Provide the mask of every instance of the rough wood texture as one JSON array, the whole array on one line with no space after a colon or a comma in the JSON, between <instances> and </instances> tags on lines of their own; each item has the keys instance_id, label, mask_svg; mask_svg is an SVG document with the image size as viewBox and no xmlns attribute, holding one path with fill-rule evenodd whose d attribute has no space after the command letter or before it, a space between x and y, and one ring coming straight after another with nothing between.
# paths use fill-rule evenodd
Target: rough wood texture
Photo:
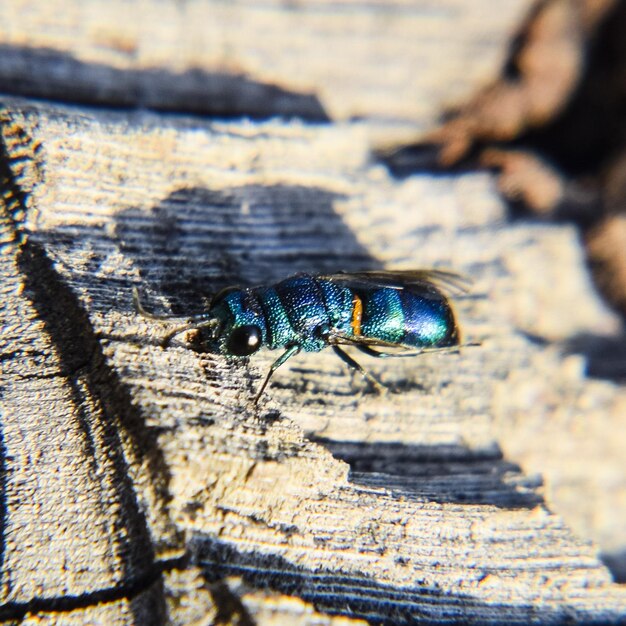
<instances>
[{"instance_id":1,"label":"rough wood texture","mask_svg":"<svg viewBox=\"0 0 626 626\"><path fill-rule=\"evenodd\" d=\"M144 107L222 115L296 115L304 118L343 120L362 116L385 126L387 141L392 127L427 128L437 121L444 107L460 103L492 78L505 58L511 34L532 3L528 0L510 0L494 10L489 1L440 0L436 3L410 0L375 2L350 1L264 2L140 2L97 0L85 4L79 0L42 4L30 1L16 0L0 5L0 81L5 92L70 101Z\"/></svg>"},{"instance_id":2,"label":"rough wood texture","mask_svg":"<svg viewBox=\"0 0 626 626\"><path fill-rule=\"evenodd\" d=\"M206 577L200 568L192 567L183 571L177 570L168 573L166 579L166 590L171 610L170 618L175 615L175 623L184 624L230 624L276 626L287 624L295 626L365 626L367 622L360 619L326 615L315 611L311 604L307 603L296 597L283 595L266 589L261 590L246 584L241 578L231 577L207 585ZM198 602L202 598L205 602Z\"/></svg>"},{"instance_id":3,"label":"rough wood texture","mask_svg":"<svg viewBox=\"0 0 626 626\"><path fill-rule=\"evenodd\" d=\"M28 204L29 184L41 183L41 171L29 150L29 140L4 117L2 189L3 194L1 275L2 301L2 604L0 618L22 618L29 614L45 620L46 613L64 610L69 623L109 622L114 614L131 623L159 621L165 614L162 588L154 588L162 571L153 563L160 544L149 537L144 516L158 515L162 508L154 491L164 488L153 477L145 478L144 461L136 453L132 410L124 411L123 425L119 418L124 397L114 373L108 371L87 318L51 266L45 251L36 242L25 239L20 221ZM18 155L25 160L18 187L6 159L14 160ZM166 517L159 536L170 544L173 527ZM146 505L137 501L136 486L143 483L142 495L151 501Z\"/></svg>"},{"instance_id":4,"label":"rough wood texture","mask_svg":"<svg viewBox=\"0 0 626 626\"><path fill-rule=\"evenodd\" d=\"M215 611L215 582L231 575L314 604L318 611L390 622L620 623L626 611L626 590L612 583L591 542L576 536L543 498L540 476L522 472L512 459L524 459L534 471L555 462L554 476L585 466L578 483L596 481L592 505L583 493L576 506L607 513L603 528L624 522L598 494L623 481L625 389L611 382L586 380L581 356L562 354L572 337L614 333L619 324L591 292L573 229L508 223L488 174L394 179L369 159L368 128L358 124L314 127L296 123L208 123L143 114L95 114L6 100L2 128L11 188L4 207L11 218L3 281L23 308L47 303L37 314L7 309L11 319L32 319L39 334L33 340L17 325L3 351L3 373L34 378L32 396L13 397L13 422L45 424L44 450L60 449L72 426L72 395L60 410L34 399L41 372L57 384L85 388L79 400L99 462L95 474L77 465L71 494L88 494L113 531L89 535L110 565L104 573L89 544L76 545L69 564L88 561L87 582L105 587L170 567L165 560L186 550L190 584L187 596L165 575L163 596L171 621L184 624L190 614ZM145 306L160 313L199 311L203 296L226 284L267 282L295 272L378 267L450 266L475 278L472 295L456 303L466 339L483 343L458 355L432 355L417 359L367 363L393 390L382 397L372 393L331 354L303 355L279 372L258 408L250 404L255 389L275 354L262 353L247 365L189 351L182 335L167 349L160 348L163 326L137 315L131 304L131 285L140 287ZM22 604L31 600L28 545L6 542L3 599ZM58 360L74 354L78 367L21 362L49 349L29 350L45 339ZM9 498L7 505L16 525L37 521ZM117 462L130 472L105 497L98 495L118 469ZM24 458L6 456L7 477L29 469ZM43 491L56 494L58 475L37 473ZM45 514L63 520L69 506L58 496ZM127 553L116 563L116 542L132 538ZM263 599L249 617L269 621ZM53 562L42 583L60 586ZM96 428L111 429L101 449ZM589 444L587 428L597 429L597 448ZM84 529L84 517L77 515L70 521Z\"/></svg>"}]
</instances>

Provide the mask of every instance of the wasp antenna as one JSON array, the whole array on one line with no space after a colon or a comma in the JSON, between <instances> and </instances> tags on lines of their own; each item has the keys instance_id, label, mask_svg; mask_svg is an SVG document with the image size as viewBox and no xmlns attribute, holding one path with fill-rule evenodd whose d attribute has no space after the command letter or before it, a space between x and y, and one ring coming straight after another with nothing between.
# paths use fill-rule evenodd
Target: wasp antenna
<instances>
[{"instance_id":1,"label":"wasp antenna","mask_svg":"<svg viewBox=\"0 0 626 626\"><path fill-rule=\"evenodd\" d=\"M161 341L161 346L165 348L169 345L170 341L176 336L188 330L195 330L205 328L217 327L219 324L219 320L214 318L208 319L203 319L200 320L196 319L174 329L167 334L165 336Z\"/></svg>"},{"instance_id":2,"label":"wasp antenna","mask_svg":"<svg viewBox=\"0 0 626 626\"><path fill-rule=\"evenodd\" d=\"M180 321L190 319L187 317L183 317L171 315L157 315L146 310L143 306L140 300L139 292L136 286L133 286L132 290L133 298L133 302L136 312L147 319L164 322L175 322L176 320Z\"/></svg>"},{"instance_id":3,"label":"wasp antenna","mask_svg":"<svg viewBox=\"0 0 626 626\"><path fill-rule=\"evenodd\" d=\"M172 339L176 336L188 330L196 328L196 325L192 323L188 323L188 324L175 328L164 336L161 341L161 347L165 348L168 347Z\"/></svg>"}]
</instances>

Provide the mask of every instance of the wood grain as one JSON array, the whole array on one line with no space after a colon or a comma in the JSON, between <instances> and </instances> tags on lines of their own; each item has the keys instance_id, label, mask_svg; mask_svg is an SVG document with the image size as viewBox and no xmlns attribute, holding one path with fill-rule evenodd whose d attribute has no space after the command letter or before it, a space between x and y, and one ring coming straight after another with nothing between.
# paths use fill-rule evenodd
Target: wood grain
<instances>
[{"instance_id":1,"label":"wood grain","mask_svg":"<svg viewBox=\"0 0 626 626\"><path fill-rule=\"evenodd\" d=\"M509 38L533 2L529 0L509 0L495 11L489 2L398 0L391 2L329 1L285 2L157 2L91 1L88 7L78 0L47 4L45 8L29 0L13 0L0 6L0 77L5 92L79 103L135 106L213 115L292 116L316 120L366 118L383 127L381 140L395 129L425 130L438 120L444 107L459 104L492 79L506 57Z\"/></svg>"},{"instance_id":2,"label":"wood grain","mask_svg":"<svg viewBox=\"0 0 626 626\"><path fill-rule=\"evenodd\" d=\"M5 99L2 131L13 194L4 201L11 216L6 271L27 308L47 303L40 311L13 308L9 319L32 319L51 345L34 351L84 359L58 376L58 385L83 386L90 429L100 424L128 473L100 496L118 462L104 445L96 486L87 486L96 510L108 511L107 524L78 553L115 555L116 530L132 545L105 572L93 561L93 584L105 588L128 572L195 568L186 602L210 612L213 585L230 576L313 604L319 611L378 622L477 623L619 623L626 609L626 591L612 582L592 543L575 535L555 510L552 486L546 503L541 477L519 469L522 459L532 471L546 463L530 453L543 451L567 477L567 458L584 465L600 486L623 477L623 386L585 379L581 356L562 354L572 336L613 333L619 324L591 292L573 229L508 223L488 174L395 179L371 160L367 127L358 123L317 126L295 122L204 122L139 113L96 113ZM430 355L414 360L363 362L392 388L381 397L348 374L332 354L303 355L281 370L257 408L250 401L274 355L264 352L245 364L189 351L184 334L164 350L158 341L167 329L133 311L131 288L138 285L147 309L184 315L202 309L203 297L224 285L268 282L298 271L419 266L451 267L475 279L471 295L455 302L466 341L482 343L457 355ZM72 428L71 410L37 401L37 375L27 395L8 394L14 414L40 425ZM4 459L36 474L43 490L64 501L67 489L84 486L35 464ZM27 580L28 547L19 541L5 567L11 581ZM565 427L574 420L579 428L591 409L599 437L606 439L610 421L611 446L584 447L588 432ZM34 365L14 349L3 347L4 360L27 387ZM172 590L172 571L162 579L169 620L184 624L184 613ZM47 269L38 286L29 283L33 265L15 266L36 249ZM8 500L8 511L23 525L34 517ZM18 326L14 341L40 345ZM90 471L77 466L72 479L90 480ZM165 561L185 551L188 565ZM77 453L79 463L93 462L94 454ZM40 591L18 585L25 599ZM61 322L70 328L56 333L49 329ZM36 446L58 446L53 436ZM49 515L64 514L60 501ZM51 561L48 577L60 566Z\"/></svg>"},{"instance_id":3,"label":"wood grain","mask_svg":"<svg viewBox=\"0 0 626 626\"><path fill-rule=\"evenodd\" d=\"M154 562L155 547L148 534L143 512L139 508L131 477L141 469L135 457L132 471L123 455L122 432L115 426L110 396L115 392L104 379L97 344L80 332L88 323L53 271L44 251L34 242L25 240L16 220L22 210L18 205L22 192L3 179L4 201L1 226L2 324L2 555L0 620L56 619L62 610L68 623L157 623L166 615L162 591L154 587L161 574ZM67 341L71 336L82 339L80 346Z\"/></svg>"}]
</instances>

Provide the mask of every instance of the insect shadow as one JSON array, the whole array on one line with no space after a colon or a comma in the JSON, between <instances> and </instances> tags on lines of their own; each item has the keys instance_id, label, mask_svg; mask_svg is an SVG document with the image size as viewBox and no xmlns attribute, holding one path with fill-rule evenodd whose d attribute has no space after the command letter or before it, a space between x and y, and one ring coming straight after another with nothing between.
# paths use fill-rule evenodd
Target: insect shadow
<instances>
[{"instance_id":1,"label":"insect shadow","mask_svg":"<svg viewBox=\"0 0 626 626\"><path fill-rule=\"evenodd\" d=\"M115 237L117 245L138 271L142 279L140 289L144 294L151 291L165 296L170 310L160 311L147 303L146 311L195 319L207 311L214 295L232 286L245 287L275 282L297 273L318 273L380 268L380 264L358 241L337 212L335 206L345 196L319 188L294 185L247 185L223 190L200 188L181 188L148 211L132 207L116 215ZM189 345L203 352L207 349L196 332L198 340ZM256 400L261 395L265 382L257 393Z\"/></svg>"},{"instance_id":2,"label":"insect shadow","mask_svg":"<svg viewBox=\"0 0 626 626\"><path fill-rule=\"evenodd\" d=\"M320 273L341 270L379 269L381 265L357 240L335 209L335 203L343 199L342 195L315 187L280 185L246 185L220 190L195 187L179 189L151 209L129 208L116 215L115 237L122 253L131 259L142 279L142 288L157 292L167 299L172 314L183 315L200 312L207 298L224 288L234 285L247 286L278 281L298 272Z\"/></svg>"}]
</instances>

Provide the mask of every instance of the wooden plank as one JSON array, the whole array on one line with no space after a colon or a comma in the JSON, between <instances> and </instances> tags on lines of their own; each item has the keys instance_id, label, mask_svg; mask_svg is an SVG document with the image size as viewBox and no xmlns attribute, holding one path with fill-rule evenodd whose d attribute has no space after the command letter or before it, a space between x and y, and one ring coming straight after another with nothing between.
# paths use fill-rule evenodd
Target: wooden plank
<instances>
[{"instance_id":1,"label":"wooden plank","mask_svg":"<svg viewBox=\"0 0 626 626\"><path fill-rule=\"evenodd\" d=\"M141 481L150 460L138 454L132 438L132 411L125 413L125 427L118 425L119 407L111 403L114 392L118 403L124 396L114 391L116 379L102 362L102 354L85 315L52 268L44 250L25 235L21 221L28 206L28 183L41 183L40 171L29 140L5 118L3 124L1 241L0 274L2 278L1 407L2 527L0 620L16 621L31 618L56 621L61 613L68 624L95 620L110 624L159 623L165 612L162 597L146 591L161 576L156 554L174 541L170 521L158 519L163 507L154 497L147 515L136 495L135 484ZM17 187L8 160L23 173ZM143 488L144 497L154 496L154 488ZM146 517L155 525L153 535L147 527Z\"/></svg>"},{"instance_id":2,"label":"wooden plank","mask_svg":"<svg viewBox=\"0 0 626 626\"><path fill-rule=\"evenodd\" d=\"M144 107L222 115L295 115L311 119L333 119L370 118L385 126L388 134L394 126L424 129L437 121L444 107L461 103L493 78L506 57L509 37L533 3L529 0L510 0L494 10L490 2L396 0L392 2L318 1L287 3L274 1L225 3L217 0L202 3L91 1L88 7L78 0L47 4L45 8L26 0L13 0L0 6L0 44L3 48L0 75L5 92L68 101Z\"/></svg>"},{"instance_id":3,"label":"wooden plank","mask_svg":"<svg viewBox=\"0 0 626 626\"><path fill-rule=\"evenodd\" d=\"M623 388L608 381L587 381L580 357L562 355L559 346L575 335L611 333L619 324L591 292L574 231L568 227L508 223L488 174L395 179L369 160L368 129L359 123L320 127L291 122L211 123L141 114L85 113L6 99L5 127L26 137L36 157L18 151L10 162L16 185L29 184L23 224L86 315L107 366L117 376L147 442L153 441L163 463L167 507L159 509L138 454L131 476L154 539L164 509L207 584L236 574L252 585L299 597L319 610L378 621L557 623L619 622L626 609L626 591L612 583L592 544L575 536L542 495L540 477L522 473L514 462L535 449L549 450L554 460L579 456L590 473L601 459L597 487L623 472ZM459 354L365 363L397 392L378 396L348 374L332 354L303 355L278 372L269 391L256 408L250 399L275 355L262 352L247 365L188 351L184 335L162 349L163 325L137 315L131 303L131 286L137 284L148 309L181 314L202 310L202 297L232 281L247 284L276 280L294 272L379 267L448 266L473 276L473 295L456 303L465 338L483 345ZM569 424L583 422L591 406L604 407L594 414L610 430L614 449L588 448ZM24 173L33 161L39 162L40 182ZM546 422L552 425L534 440L531 433ZM120 414L116 425L124 432L126 415Z\"/></svg>"},{"instance_id":4,"label":"wooden plank","mask_svg":"<svg viewBox=\"0 0 626 626\"><path fill-rule=\"evenodd\" d=\"M162 584L158 582L132 597L114 599L101 597L98 601L95 596L85 596L77 599L67 595L55 603L34 603L29 606L23 617L18 617L4 623L17 623L28 625L52 625L61 624L71 626L78 626L86 624L163 624L167 618L164 606Z\"/></svg>"}]
</instances>

